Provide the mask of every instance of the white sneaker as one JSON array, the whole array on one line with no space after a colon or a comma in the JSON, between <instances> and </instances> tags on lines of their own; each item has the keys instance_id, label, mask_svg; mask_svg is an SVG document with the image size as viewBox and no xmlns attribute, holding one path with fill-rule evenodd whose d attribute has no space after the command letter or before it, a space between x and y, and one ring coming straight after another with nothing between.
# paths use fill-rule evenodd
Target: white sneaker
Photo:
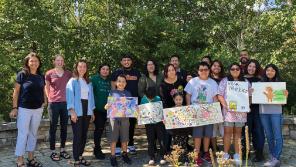
<instances>
[{"instance_id":1,"label":"white sneaker","mask_svg":"<svg viewBox=\"0 0 296 167\"><path fill-rule=\"evenodd\" d=\"M120 147L116 147L115 152L115 156L117 157L121 156L121 148Z\"/></svg>"},{"instance_id":2,"label":"white sneaker","mask_svg":"<svg viewBox=\"0 0 296 167\"><path fill-rule=\"evenodd\" d=\"M234 159L236 165L241 165L242 162L240 158L240 155L236 153L236 154L233 155L233 159Z\"/></svg>"},{"instance_id":3,"label":"white sneaker","mask_svg":"<svg viewBox=\"0 0 296 167\"><path fill-rule=\"evenodd\" d=\"M273 158L264 163L264 166L269 167L276 167L280 166L280 161L275 158Z\"/></svg>"},{"instance_id":4,"label":"white sneaker","mask_svg":"<svg viewBox=\"0 0 296 167\"><path fill-rule=\"evenodd\" d=\"M225 160L229 160L230 159L230 155L227 153L226 152L223 156L224 161Z\"/></svg>"},{"instance_id":5,"label":"white sneaker","mask_svg":"<svg viewBox=\"0 0 296 167\"><path fill-rule=\"evenodd\" d=\"M148 164L150 165L154 165L155 163L156 162L152 159L150 160L149 160Z\"/></svg>"},{"instance_id":6,"label":"white sneaker","mask_svg":"<svg viewBox=\"0 0 296 167\"><path fill-rule=\"evenodd\" d=\"M166 164L166 160L162 159L161 158L160 163L161 165L165 165Z\"/></svg>"}]
</instances>

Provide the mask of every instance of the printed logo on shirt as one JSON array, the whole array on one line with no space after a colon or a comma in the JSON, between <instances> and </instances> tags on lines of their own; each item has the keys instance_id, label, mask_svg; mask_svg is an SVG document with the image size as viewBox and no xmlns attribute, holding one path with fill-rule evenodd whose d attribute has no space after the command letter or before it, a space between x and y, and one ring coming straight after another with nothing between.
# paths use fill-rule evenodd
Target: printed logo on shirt
<instances>
[{"instance_id":1,"label":"printed logo on shirt","mask_svg":"<svg viewBox=\"0 0 296 167\"><path fill-rule=\"evenodd\" d=\"M126 79L129 80L138 80L138 77L136 76L126 75Z\"/></svg>"},{"instance_id":2,"label":"printed logo on shirt","mask_svg":"<svg viewBox=\"0 0 296 167\"><path fill-rule=\"evenodd\" d=\"M198 102L196 103L206 103L207 101L207 87L205 85L201 85L197 90L198 93L196 101Z\"/></svg>"}]
</instances>

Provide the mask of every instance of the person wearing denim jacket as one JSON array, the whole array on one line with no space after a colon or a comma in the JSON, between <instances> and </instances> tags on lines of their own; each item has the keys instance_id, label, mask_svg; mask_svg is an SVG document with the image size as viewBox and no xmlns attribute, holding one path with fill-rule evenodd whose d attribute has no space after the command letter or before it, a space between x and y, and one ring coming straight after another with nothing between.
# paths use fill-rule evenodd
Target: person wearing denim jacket
<instances>
[{"instance_id":1,"label":"person wearing denim jacket","mask_svg":"<svg viewBox=\"0 0 296 167\"><path fill-rule=\"evenodd\" d=\"M93 121L94 119L93 111L95 108L93 91L93 87L88 77L87 70L87 65L85 60L79 60L74 67L73 77L68 81L66 88L66 95L67 107L68 113L71 119L71 123L73 132L73 156L75 161L74 166L81 166L79 165L89 166L90 162L86 161L82 156L86 142L89 123Z\"/></svg>"}]
</instances>

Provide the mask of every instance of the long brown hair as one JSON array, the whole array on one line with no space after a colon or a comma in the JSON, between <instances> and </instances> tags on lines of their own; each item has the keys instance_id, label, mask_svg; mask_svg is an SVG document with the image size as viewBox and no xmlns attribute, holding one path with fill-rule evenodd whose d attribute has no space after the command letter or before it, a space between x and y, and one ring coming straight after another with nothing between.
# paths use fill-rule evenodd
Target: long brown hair
<instances>
[{"instance_id":1,"label":"long brown hair","mask_svg":"<svg viewBox=\"0 0 296 167\"><path fill-rule=\"evenodd\" d=\"M88 84L90 82L89 78L88 69L88 64L86 60L82 59L81 59L79 60L75 63L73 69L74 67L73 72L73 77L78 78L79 78L79 74L77 70L77 67L79 63L85 63L86 65L86 69L87 67L86 72L83 77Z\"/></svg>"},{"instance_id":2,"label":"long brown hair","mask_svg":"<svg viewBox=\"0 0 296 167\"><path fill-rule=\"evenodd\" d=\"M42 66L40 57L36 54L38 53L32 52L30 52L24 59L23 69L22 69L25 73L27 75L31 74L30 68L28 64L30 59L33 57L36 57L38 59L39 63L39 67L37 69L36 73L39 75L41 75L41 66Z\"/></svg>"}]
</instances>

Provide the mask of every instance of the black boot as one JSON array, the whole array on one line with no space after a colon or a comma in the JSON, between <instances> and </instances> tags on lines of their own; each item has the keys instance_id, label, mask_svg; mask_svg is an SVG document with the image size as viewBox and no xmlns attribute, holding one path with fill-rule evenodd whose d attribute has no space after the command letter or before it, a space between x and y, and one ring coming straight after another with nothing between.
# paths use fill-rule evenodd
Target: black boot
<instances>
[{"instance_id":1,"label":"black boot","mask_svg":"<svg viewBox=\"0 0 296 167\"><path fill-rule=\"evenodd\" d=\"M254 162L260 162L264 161L263 151L261 150L257 150L259 151L255 151L255 157L251 160Z\"/></svg>"},{"instance_id":2,"label":"black boot","mask_svg":"<svg viewBox=\"0 0 296 167\"><path fill-rule=\"evenodd\" d=\"M106 159L105 158L105 154L100 150L102 149L98 149L94 148L94 152L93 153L97 159L102 160Z\"/></svg>"}]
</instances>

